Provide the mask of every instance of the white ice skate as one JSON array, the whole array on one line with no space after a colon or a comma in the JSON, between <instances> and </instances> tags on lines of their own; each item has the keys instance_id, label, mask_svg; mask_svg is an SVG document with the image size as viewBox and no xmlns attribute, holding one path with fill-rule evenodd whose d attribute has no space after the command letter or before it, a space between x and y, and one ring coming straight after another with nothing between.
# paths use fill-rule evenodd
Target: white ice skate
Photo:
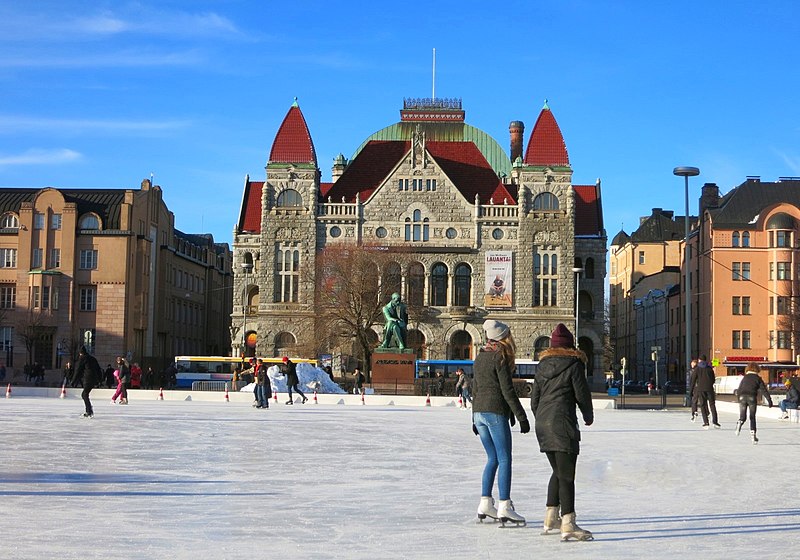
<instances>
[{"instance_id":1,"label":"white ice skate","mask_svg":"<svg viewBox=\"0 0 800 560\"><path fill-rule=\"evenodd\" d=\"M755 429L750 431L752 443L755 445L758 444L758 440Z\"/></svg>"},{"instance_id":2,"label":"white ice skate","mask_svg":"<svg viewBox=\"0 0 800 560\"><path fill-rule=\"evenodd\" d=\"M481 498L479 507L477 512L478 520L482 524L487 517L491 520L495 522L498 518L498 512L494 505L494 501L492 497L483 496Z\"/></svg>"},{"instance_id":3,"label":"white ice skate","mask_svg":"<svg viewBox=\"0 0 800 560\"><path fill-rule=\"evenodd\" d=\"M735 432L737 436L740 434L743 423L742 421L737 421Z\"/></svg>"},{"instance_id":4,"label":"white ice skate","mask_svg":"<svg viewBox=\"0 0 800 560\"><path fill-rule=\"evenodd\" d=\"M593 536L591 532L583 529L578 526L575 521L576 516L574 512L563 515L562 519L561 530L562 541L566 541L573 539L583 541L593 540Z\"/></svg>"},{"instance_id":5,"label":"white ice skate","mask_svg":"<svg viewBox=\"0 0 800 560\"><path fill-rule=\"evenodd\" d=\"M559 514L559 506L547 506L543 526L543 530L542 535L554 534L558 534L560 531L562 520Z\"/></svg>"},{"instance_id":6,"label":"white ice skate","mask_svg":"<svg viewBox=\"0 0 800 560\"><path fill-rule=\"evenodd\" d=\"M502 527L506 527L506 523L511 523L513 527L522 527L526 525L526 521L525 518L516 513L514 509L513 502L510 500L500 500L497 512Z\"/></svg>"}]
</instances>

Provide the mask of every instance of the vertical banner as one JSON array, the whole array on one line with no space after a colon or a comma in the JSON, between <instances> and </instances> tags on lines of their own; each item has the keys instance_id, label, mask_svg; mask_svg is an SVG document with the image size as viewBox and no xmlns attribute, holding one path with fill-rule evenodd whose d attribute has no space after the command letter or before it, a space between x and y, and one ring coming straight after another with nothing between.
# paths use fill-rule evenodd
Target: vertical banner
<instances>
[{"instance_id":1,"label":"vertical banner","mask_svg":"<svg viewBox=\"0 0 800 560\"><path fill-rule=\"evenodd\" d=\"M486 253L485 262L485 287L484 306L488 308L508 308L512 307L512 299L513 287L512 283L513 255L511 251L490 251Z\"/></svg>"}]
</instances>

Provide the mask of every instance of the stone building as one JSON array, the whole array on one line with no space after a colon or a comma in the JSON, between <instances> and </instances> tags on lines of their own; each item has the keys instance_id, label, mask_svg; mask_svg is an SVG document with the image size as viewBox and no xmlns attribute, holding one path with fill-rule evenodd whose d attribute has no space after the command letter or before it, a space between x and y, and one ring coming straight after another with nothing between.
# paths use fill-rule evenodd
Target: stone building
<instances>
[{"instance_id":1,"label":"stone building","mask_svg":"<svg viewBox=\"0 0 800 560\"><path fill-rule=\"evenodd\" d=\"M328 248L350 245L378 248L399 259L385 266L397 271L402 298L416 309L424 309L424 318L412 316L408 339L420 358L473 358L484 337L481 326L488 317L511 325L520 358L532 358L549 345L549 334L559 321L573 329L578 315L580 346L590 358L590 372L602 381L604 338L603 324L606 236L603 226L600 185L574 185L567 149L555 118L547 105L540 112L525 147L523 122L510 122L510 153L506 153L494 138L467 123L460 99L405 99L399 120L367 137L349 160L340 154L333 162L332 183L322 182L311 133L296 101L290 108L271 145L264 181L245 180L243 202L234 235L235 302L232 318L232 351L271 356L313 338L314 291L319 286L314 260ZM382 334L382 324L374 326L376 345ZM580 289L576 314L576 283Z\"/></svg>"},{"instance_id":2,"label":"stone building","mask_svg":"<svg viewBox=\"0 0 800 560\"><path fill-rule=\"evenodd\" d=\"M227 353L230 343L229 327L232 292L231 255L228 245L215 243L210 235L189 235L174 229L174 217L163 201L161 188L144 179L139 189L109 189L5 188L0 191L0 358L18 374L26 363L38 362L48 369L61 368L82 343L105 365L121 354L147 367L162 368L177 354Z\"/></svg>"}]
</instances>

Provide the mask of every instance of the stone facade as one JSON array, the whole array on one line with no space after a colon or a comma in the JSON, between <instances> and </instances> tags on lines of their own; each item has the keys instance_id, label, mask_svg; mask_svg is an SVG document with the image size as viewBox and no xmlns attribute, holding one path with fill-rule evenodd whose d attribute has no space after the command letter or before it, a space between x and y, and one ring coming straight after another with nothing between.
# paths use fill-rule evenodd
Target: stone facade
<instances>
[{"instance_id":1,"label":"stone facade","mask_svg":"<svg viewBox=\"0 0 800 560\"><path fill-rule=\"evenodd\" d=\"M417 349L419 357L438 359L460 357L459 351L473 357L484 340L481 323L489 317L511 325L520 358L534 358L536 351L548 346L550 333L559 321L574 330L576 275L572 267L591 263L591 277L581 279L580 346L589 353L593 375L602 379L603 319L606 238L600 211L599 184L583 188L591 200L579 202L570 167L562 162L546 165L510 159L491 137L465 125L454 142L453 123L435 124L425 120L438 113L428 108L423 117L405 109L402 122L370 136L349 162L339 155L333 170L334 183L322 183L308 131L301 129L295 134L307 139L311 161L278 161L291 122L306 124L296 104L290 111L275 140L263 183L246 180L243 207L234 237L236 292L243 298L234 302L232 346L235 353L243 352L240 326L257 334L256 345L244 353L277 357L285 344L302 343L313 337L313 296L317 284L315 259L325 248L349 245L377 247L397 256L402 269L402 297L407 301L413 297L409 273L412 264L425 270L422 303L426 310L424 321L411 317L412 327L425 344ZM511 253L513 262L511 306L504 308L486 307L484 300L487 253L496 251ZM275 259L287 250L296 256L299 266L293 281L298 283L296 301L287 295L285 282L277 271L286 266ZM592 212L597 227L586 233L575 222L580 212ZM278 197L294 190L302 201L294 205L281 204ZM377 341L382 335L382 324L373 326ZM472 143L462 141L469 133L478 138ZM435 279L436 270L444 271L444 279ZM446 111L439 111L446 118L459 119ZM547 291L540 287L546 277ZM465 301L464 282L469 284Z\"/></svg>"}]
</instances>

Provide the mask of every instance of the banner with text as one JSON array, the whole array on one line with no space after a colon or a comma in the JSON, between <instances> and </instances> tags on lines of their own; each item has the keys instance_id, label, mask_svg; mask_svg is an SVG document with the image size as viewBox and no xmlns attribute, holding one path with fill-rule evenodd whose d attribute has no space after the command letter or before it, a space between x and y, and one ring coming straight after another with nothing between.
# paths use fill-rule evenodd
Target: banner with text
<instances>
[{"instance_id":1,"label":"banner with text","mask_svg":"<svg viewBox=\"0 0 800 560\"><path fill-rule=\"evenodd\" d=\"M508 308L512 307L512 300L513 288L512 281L513 255L511 251L490 251L486 253L485 262L485 285L484 306L487 308Z\"/></svg>"}]
</instances>

